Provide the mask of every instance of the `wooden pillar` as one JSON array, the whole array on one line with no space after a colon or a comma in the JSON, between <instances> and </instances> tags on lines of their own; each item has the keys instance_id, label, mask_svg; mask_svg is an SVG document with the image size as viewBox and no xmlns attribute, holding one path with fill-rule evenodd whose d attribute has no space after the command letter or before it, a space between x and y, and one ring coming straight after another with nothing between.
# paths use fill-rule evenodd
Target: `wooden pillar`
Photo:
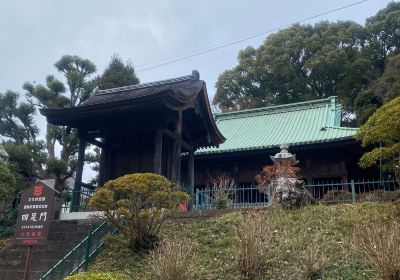
<instances>
[{"instance_id":1,"label":"wooden pillar","mask_svg":"<svg viewBox=\"0 0 400 280\"><path fill-rule=\"evenodd\" d=\"M80 195L82 179L83 169L84 165L85 155L86 142L84 138L80 138L80 139L77 164L75 181L72 198L71 205L71 209L72 213L77 211L80 204Z\"/></svg>"},{"instance_id":2,"label":"wooden pillar","mask_svg":"<svg viewBox=\"0 0 400 280\"><path fill-rule=\"evenodd\" d=\"M112 179L112 169L113 165L112 164L113 156L112 143L109 143L107 139L107 147L104 154L105 154L104 161L105 161L104 166L104 175L103 177L105 182L110 179Z\"/></svg>"},{"instance_id":3,"label":"wooden pillar","mask_svg":"<svg viewBox=\"0 0 400 280\"><path fill-rule=\"evenodd\" d=\"M163 132L161 127L160 127L156 130L155 134L155 138L154 157L154 173L156 174L160 174L161 176L162 170L162 155L163 151L162 150L163 136Z\"/></svg>"},{"instance_id":4,"label":"wooden pillar","mask_svg":"<svg viewBox=\"0 0 400 280\"><path fill-rule=\"evenodd\" d=\"M180 181L181 161L181 155L182 135L182 111L178 111L178 117L176 123L175 133L177 137L174 144L174 149L172 158L172 165L171 180L174 182L178 182Z\"/></svg>"},{"instance_id":5,"label":"wooden pillar","mask_svg":"<svg viewBox=\"0 0 400 280\"><path fill-rule=\"evenodd\" d=\"M106 161L106 157L107 149L105 148L101 148L100 161L99 171L98 186L101 187L105 182L105 175Z\"/></svg>"},{"instance_id":6,"label":"wooden pillar","mask_svg":"<svg viewBox=\"0 0 400 280\"><path fill-rule=\"evenodd\" d=\"M188 181L189 185L192 189L192 193L193 193L194 183L194 150L190 150L192 151L189 151L188 166Z\"/></svg>"}]
</instances>

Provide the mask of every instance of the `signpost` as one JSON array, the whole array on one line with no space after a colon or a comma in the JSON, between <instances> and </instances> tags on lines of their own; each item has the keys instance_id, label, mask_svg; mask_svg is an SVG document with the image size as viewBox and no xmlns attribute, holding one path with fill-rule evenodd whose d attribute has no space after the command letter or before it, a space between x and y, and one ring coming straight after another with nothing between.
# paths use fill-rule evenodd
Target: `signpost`
<instances>
[{"instance_id":1,"label":"signpost","mask_svg":"<svg viewBox=\"0 0 400 280\"><path fill-rule=\"evenodd\" d=\"M20 245L25 245L29 246L27 256L24 276L24 280L28 280L31 267L31 265L33 246L38 245L44 245L47 243L48 233L53 216L53 208L55 192L54 189L39 181L31 187L22 192L19 205L17 223L16 221L15 240L15 244Z\"/></svg>"}]
</instances>

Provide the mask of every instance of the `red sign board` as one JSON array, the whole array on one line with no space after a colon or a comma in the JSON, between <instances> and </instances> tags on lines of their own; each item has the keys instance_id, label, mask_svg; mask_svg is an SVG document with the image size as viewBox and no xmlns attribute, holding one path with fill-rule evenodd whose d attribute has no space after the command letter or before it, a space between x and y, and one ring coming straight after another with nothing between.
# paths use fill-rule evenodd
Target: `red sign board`
<instances>
[{"instance_id":1,"label":"red sign board","mask_svg":"<svg viewBox=\"0 0 400 280\"><path fill-rule=\"evenodd\" d=\"M40 182L39 182L21 193L18 215L15 233L15 243L18 245L43 245L47 243L48 232L52 218L55 191L50 187Z\"/></svg>"}]
</instances>

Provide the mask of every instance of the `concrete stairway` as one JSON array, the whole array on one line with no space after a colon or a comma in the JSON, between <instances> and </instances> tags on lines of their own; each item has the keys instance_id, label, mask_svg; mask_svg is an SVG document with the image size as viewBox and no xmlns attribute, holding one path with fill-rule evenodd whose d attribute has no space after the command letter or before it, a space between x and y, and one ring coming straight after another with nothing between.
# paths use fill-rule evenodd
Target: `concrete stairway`
<instances>
[{"instance_id":1,"label":"concrete stairway","mask_svg":"<svg viewBox=\"0 0 400 280\"><path fill-rule=\"evenodd\" d=\"M83 239L87 234L90 228L94 229L94 228L99 225L89 220L71 220L69 221L57 221L53 222L50 228L48 244L43 246L35 246L33 251L32 268L30 276L30 280L38 280L42 274L47 271ZM22 280L23 278L25 263L27 252L27 246L18 246L11 244L0 250L0 280Z\"/></svg>"}]
</instances>

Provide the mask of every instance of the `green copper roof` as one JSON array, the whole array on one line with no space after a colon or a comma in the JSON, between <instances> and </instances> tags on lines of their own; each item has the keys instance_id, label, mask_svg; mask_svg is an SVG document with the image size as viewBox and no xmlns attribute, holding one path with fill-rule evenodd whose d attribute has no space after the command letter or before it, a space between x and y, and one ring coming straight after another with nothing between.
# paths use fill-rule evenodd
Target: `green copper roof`
<instances>
[{"instance_id":1,"label":"green copper roof","mask_svg":"<svg viewBox=\"0 0 400 280\"><path fill-rule=\"evenodd\" d=\"M335 141L352 138L358 129L352 128L340 127L341 119L341 106L338 101L337 97L329 97L329 98L305 102L239 111L216 114L215 119L218 128L227 140L217 148L215 147L199 149L195 154L205 154L262 149L277 147L283 142L285 142L292 146Z\"/></svg>"}]
</instances>

